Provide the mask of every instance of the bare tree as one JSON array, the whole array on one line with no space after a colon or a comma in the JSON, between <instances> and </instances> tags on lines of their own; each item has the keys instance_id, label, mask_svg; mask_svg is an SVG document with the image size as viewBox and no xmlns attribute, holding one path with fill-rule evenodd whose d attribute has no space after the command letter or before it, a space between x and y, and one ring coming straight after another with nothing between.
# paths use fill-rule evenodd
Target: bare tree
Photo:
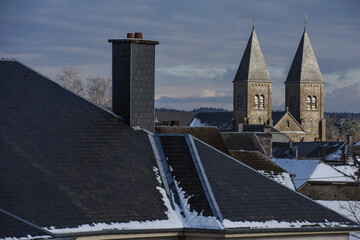
<instances>
[{"instance_id":1,"label":"bare tree","mask_svg":"<svg viewBox=\"0 0 360 240\"><path fill-rule=\"evenodd\" d=\"M110 108L111 100L112 102L111 91L111 79L108 78L106 79L102 77L98 76L94 77L90 77L86 79L86 88L87 92L86 97L91 101L101 106L106 108Z\"/></svg>"},{"instance_id":2,"label":"bare tree","mask_svg":"<svg viewBox=\"0 0 360 240\"><path fill-rule=\"evenodd\" d=\"M79 76L79 73L75 67L70 66L69 68L64 67L61 74L58 74L56 77L62 86L80 95L84 94L83 93L83 85L82 81Z\"/></svg>"},{"instance_id":3,"label":"bare tree","mask_svg":"<svg viewBox=\"0 0 360 240\"><path fill-rule=\"evenodd\" d=\"M346 215L352 219L353 219L360 223L360 202L358 201L347 201L344 203L342 203L339 201L340 208L344 210L345 213L346 211Z\"/></svg>"}]
</instances>

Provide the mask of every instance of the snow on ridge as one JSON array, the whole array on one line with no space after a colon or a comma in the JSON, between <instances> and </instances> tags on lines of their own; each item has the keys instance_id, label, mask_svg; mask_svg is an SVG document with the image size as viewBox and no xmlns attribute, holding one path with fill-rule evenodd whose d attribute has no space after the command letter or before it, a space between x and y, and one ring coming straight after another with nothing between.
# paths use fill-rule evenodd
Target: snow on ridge
<instances>
[{"instance_id":1,"label":"snow on ridge","mask_svg":"<svg viewBox=\"0 0 360 240\"><path fill-rule=\"evenodd\" d=\"M46 239L53 238L49 235L37 236L33 236L28 234L27 236L21 237L8 237L0 238L0 240L31 240L42 239Z\"/></svg>"},{"instance_id":2,"label":"snow on ridge","mask_svg":"<svg viewBox=\"0 0 360 240\"><path fill-rule=\"evenodd\" d=\"M314 223L306 221L302 221L290 222L271 220L263 222L249 221L233 221L226 219L224 219L223 224L224 227L228 229L233 228L248 228L252 229L263 228L291 228L312 227L349 227L348 223L333 222L329 222L325 220L325 222ZM358 225L353 225L356 226Z\"/></svg>"},{"instance_id":3,"label":"snow on ridge","mask_svg":"<svg viewBox=\"0 0 360 240\"><path fill-rule=\"evenodd\" d=\"M285 172L275 174L274 171L268 172L269 171L259 170L260 173L281 184L289 188L290 189L295 190L295 187L293 182L289 173Z\"/></svg>"}]
</instances>

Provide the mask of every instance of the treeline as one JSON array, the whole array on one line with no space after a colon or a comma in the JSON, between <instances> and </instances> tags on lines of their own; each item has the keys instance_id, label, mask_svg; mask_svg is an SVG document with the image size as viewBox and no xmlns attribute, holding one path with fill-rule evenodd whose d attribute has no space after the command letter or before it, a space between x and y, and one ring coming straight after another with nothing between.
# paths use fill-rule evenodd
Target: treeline
<instances>
[{"instance_id":1,"label":"treeline","mask_svg":"<svg viewBox=\"0 0 360 240\"><path fill-rule=\"evenodd\" d=\"M360 113L325 113L326 125L326 134L327 140L336 140L340 139L344 141L346 141L348 135L352 136L354 141L356 141L360 140Z\"/></svg>"}]
</instances>

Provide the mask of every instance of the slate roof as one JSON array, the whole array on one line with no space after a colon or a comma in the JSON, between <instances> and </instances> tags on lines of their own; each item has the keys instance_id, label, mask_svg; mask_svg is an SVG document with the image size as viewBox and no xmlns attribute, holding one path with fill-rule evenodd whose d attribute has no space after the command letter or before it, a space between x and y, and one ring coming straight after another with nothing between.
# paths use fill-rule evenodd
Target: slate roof
<instances>
[{"instance_id":1,"label":"slate roof","mask_svg":"<svg viewBox=\"0 0 360 240\"><path fill-rule=\"evenodd\" d=\"M233 81L249 81L247 80L265 81L269 82L271 81L269 72L268 71L264 57L262 53L258 39L254 28L253 28L245 50L239 66L235 77Z\"/></svg>"},{"instance_id":2,"label":"slate roof","mask_svg":"<svg viewBox=\"0 0 360 240\"><path fill-rule=\"evenodd\" d=\"M286 112L284 111L272 111L272 115L273 125L274 127L284 115Z\"/></svg>"},{"instance_id":3,"label":"slate roof","mask_svg":"<svg viewBox=\"0 0 360 240\"><path fill-rule=\"evenodd\" d=\"M121 118L87 101L65 89L29 68L16 61L0 61L0 178L0 208L39 226L61 228L101 222L105 223L167 219L166 208L162 200L162 196L156 188L159 184L153 170L156 165L154 154L147 134L142 131L135 131L123 122Z\"/></svg>"},{"instance_id":4,"label":"slate roof","mask_svg":"<svg viewBox=\"0 0 360 240\"><path fill-rule=\"evenodd\" d=\"M201 112L196 115L197 120L198 118L204 126L214 126L218 128L220 130L229 130L232 128L232 124L233 113L231 112Z\"/></svg>"},{"instance_id":5,"label":"slate roof","mask_svg":"<svg viewBox=\"0 0 360 240\"><path fill-rule=\"evenodd\" d=\"M53 237L62 237L92 235L98 230L90 228L100 222L100 231L104 230L103 225L109 226L106 233L152 232L162 231L149 224L157 221L159 228L181 234L189 224L200 231L205 228L227 231L226 221L239 221L245 224L234 228L238 231L246 231L252 227L251 220L260 223L259 231L269 232L264 221L281 221L294 222L303 220L315 224L323 224L328 231L347 231L360 228L356 224L273 181L245 165L205 143L189 135L153 135L144 131L133 129L124 123L122 118L87 101L16 61L0 61L0 134L0 230L10 237L31 234L43 236L42 228L46 227ZM190 223L186 222L187 205L174 206L182 201L189 203L191 208L204 216L194 215ZM141 229L132 228L124 232L124 226L113 227L113 223L130 223L137 220ZM77 227L89 224L87 232L70 233L66 228ZM61 228L66 232L61 235L56 234L54 230ZM294 226L288 224L286 232L294 232ZM176 184L181 187L188 199L184 199ZM338 228L334 229L327 224L333 220ZM209 226L205 220L216 222L216 227ZM296 231L313 231L299 226ZM163 227L163 221L170 224ZM173 222L169 223L170 214ZM170 226L181 226L174 229ZM32 223L24 226L24 222Z\"/></svg>"},{"instance_id":6,"label":"slate roof","mask_svg":"<svg viewBox=\"0 0 360 240\"><path fill-rule=\"evenodd\" d=\"M240 132L242 133L235 133L237 132L231 133L224 132L222 133L221 133L223 140L229 151L230 150L237 150L254 151L258 151L263 154L265 155L265 153L257 137L254 133L246 133Z\"/></svg>"},{"instance_id":7,"label":"slate roof","mask_svg":"<svg viewBox=\"0 0 360 240\"><path fill-rule=\"evenodd\" d=\"M227 154L229 154L229 152L225 144L219 131L216 127L156 127L154 132L161 134L189 134L205 142L215 148Z\"/></svg>"},{"instance_id":8,"label":"slate roof","mask_svg":"<svg viewBox=\"0 0 360 240\"><path fill-rule=\"evenodd\" d=\"M303 221L318 223L333 222L345 222L349 223L348 219L343 218L336 213L325 208L280 184L273 181L238 161L213 148L199 140L193 139L193 147L195 147L197 155L197 162L200 163L207 178L207 186L213 194L213 198L206 198L217 206L222 218L231 221L245 222L247 221L262 222L274 220L290 222ZM176 146L170 146L179 140L179 136L166 136L167 140L169 144L163 146L167 157L171 155L178 155L182 154ZM186 170L178 171L174 168L173 172L177 171L176 178L180 178L182 174L187 175ZM183 184L183 191L194 193ZM198 212L202 211L202 208L195 209ZM174 141L168 141L172 138ZM186 151L186 148L182 148ZM186 138L186 136L181 137Z\"/></svg>"},{"instance_id":9,"label":"slate roof","mask_svg":"<svg viewBox=\"0 0 360 240\"><path fill-rule=\"evenodd\" d=\"M163 112L159 111L155 111L155 115L158 121L163 122L168 122L176 120L179 121L179 125L182 126L187 126L192 122L195 117L197 113L195 112L183 112L169 111Z\"/></svg>"},{"instance_id":10,"label":"slate roof","mask_svg":"<svg viewBox=\"0 0 360 240\"><path fill-rule=\"evenodd\" d=\"M268 172L272 172L275 174L286 172L285 170L271 161L264 155L256 151L232 151L230 152L231 156L250 167L256 170L262 170Z\"/></svg>"},{"instance_id":11,"label":"slate roof","mask_svg":"<svg viewBox=\"0 0 360 240\"><path fill-rule=\"evenodd\" d=\"M286 82L314 82L312 81L319 82L324 82L312 47L307 33L308 32L304 31L291 66L287 77Z\"/></svg>"},{"instance_id":12,"label":"slate roof","mask_svg":"<svg viewBox=\"0 0 360 240\"><path fill-rule=\"evenodd\" d=\"M318 141L314 142L293 142L293 152L289 151L289 143L274 142L272 143L273 149L272 153L274 158L286 158L295 156L295 148L299 149L298 150L298 154L299 158L320 159L327 158L325 157L339 150L345 144L342 142L336 142L326 141L324 142Z\"/></svg>"}]
</instances>

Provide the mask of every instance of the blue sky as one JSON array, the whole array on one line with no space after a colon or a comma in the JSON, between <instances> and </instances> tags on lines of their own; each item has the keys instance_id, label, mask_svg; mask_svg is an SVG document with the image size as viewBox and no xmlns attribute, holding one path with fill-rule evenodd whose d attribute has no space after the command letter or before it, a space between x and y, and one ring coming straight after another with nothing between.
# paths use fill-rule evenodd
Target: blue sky
<instances>
[{"instance_id":1,"label":"blue sky","mask_svg":"<svg viewBox=\"0 0 360 240\"><path fill-rule=\"evenodd\" d=\"M337 0L269 1L226 1L220 0L192 1L188 0L180 1L151 0L145 1L130 0L116 1L77 0L73 1L38 1L0 0L0 57L16 59L53 79L59 74L64 67L73 66L77 68L83 78L96 75L111 77L111 45L106 41L111 38L125 38L127 32L142 32L145 39L161 41L156 48L156 106L188 110L196 107L205 106L220 107L232 109L232 82L251 32L253 15L255 15L255 27L263 53L273 81L273 109L284 109L284 82L302 34L304 26L304 13L308 16L307 30L325 81L325 111L337 111L360 112L360 1Z\"/></svg>"}]
</instances>

